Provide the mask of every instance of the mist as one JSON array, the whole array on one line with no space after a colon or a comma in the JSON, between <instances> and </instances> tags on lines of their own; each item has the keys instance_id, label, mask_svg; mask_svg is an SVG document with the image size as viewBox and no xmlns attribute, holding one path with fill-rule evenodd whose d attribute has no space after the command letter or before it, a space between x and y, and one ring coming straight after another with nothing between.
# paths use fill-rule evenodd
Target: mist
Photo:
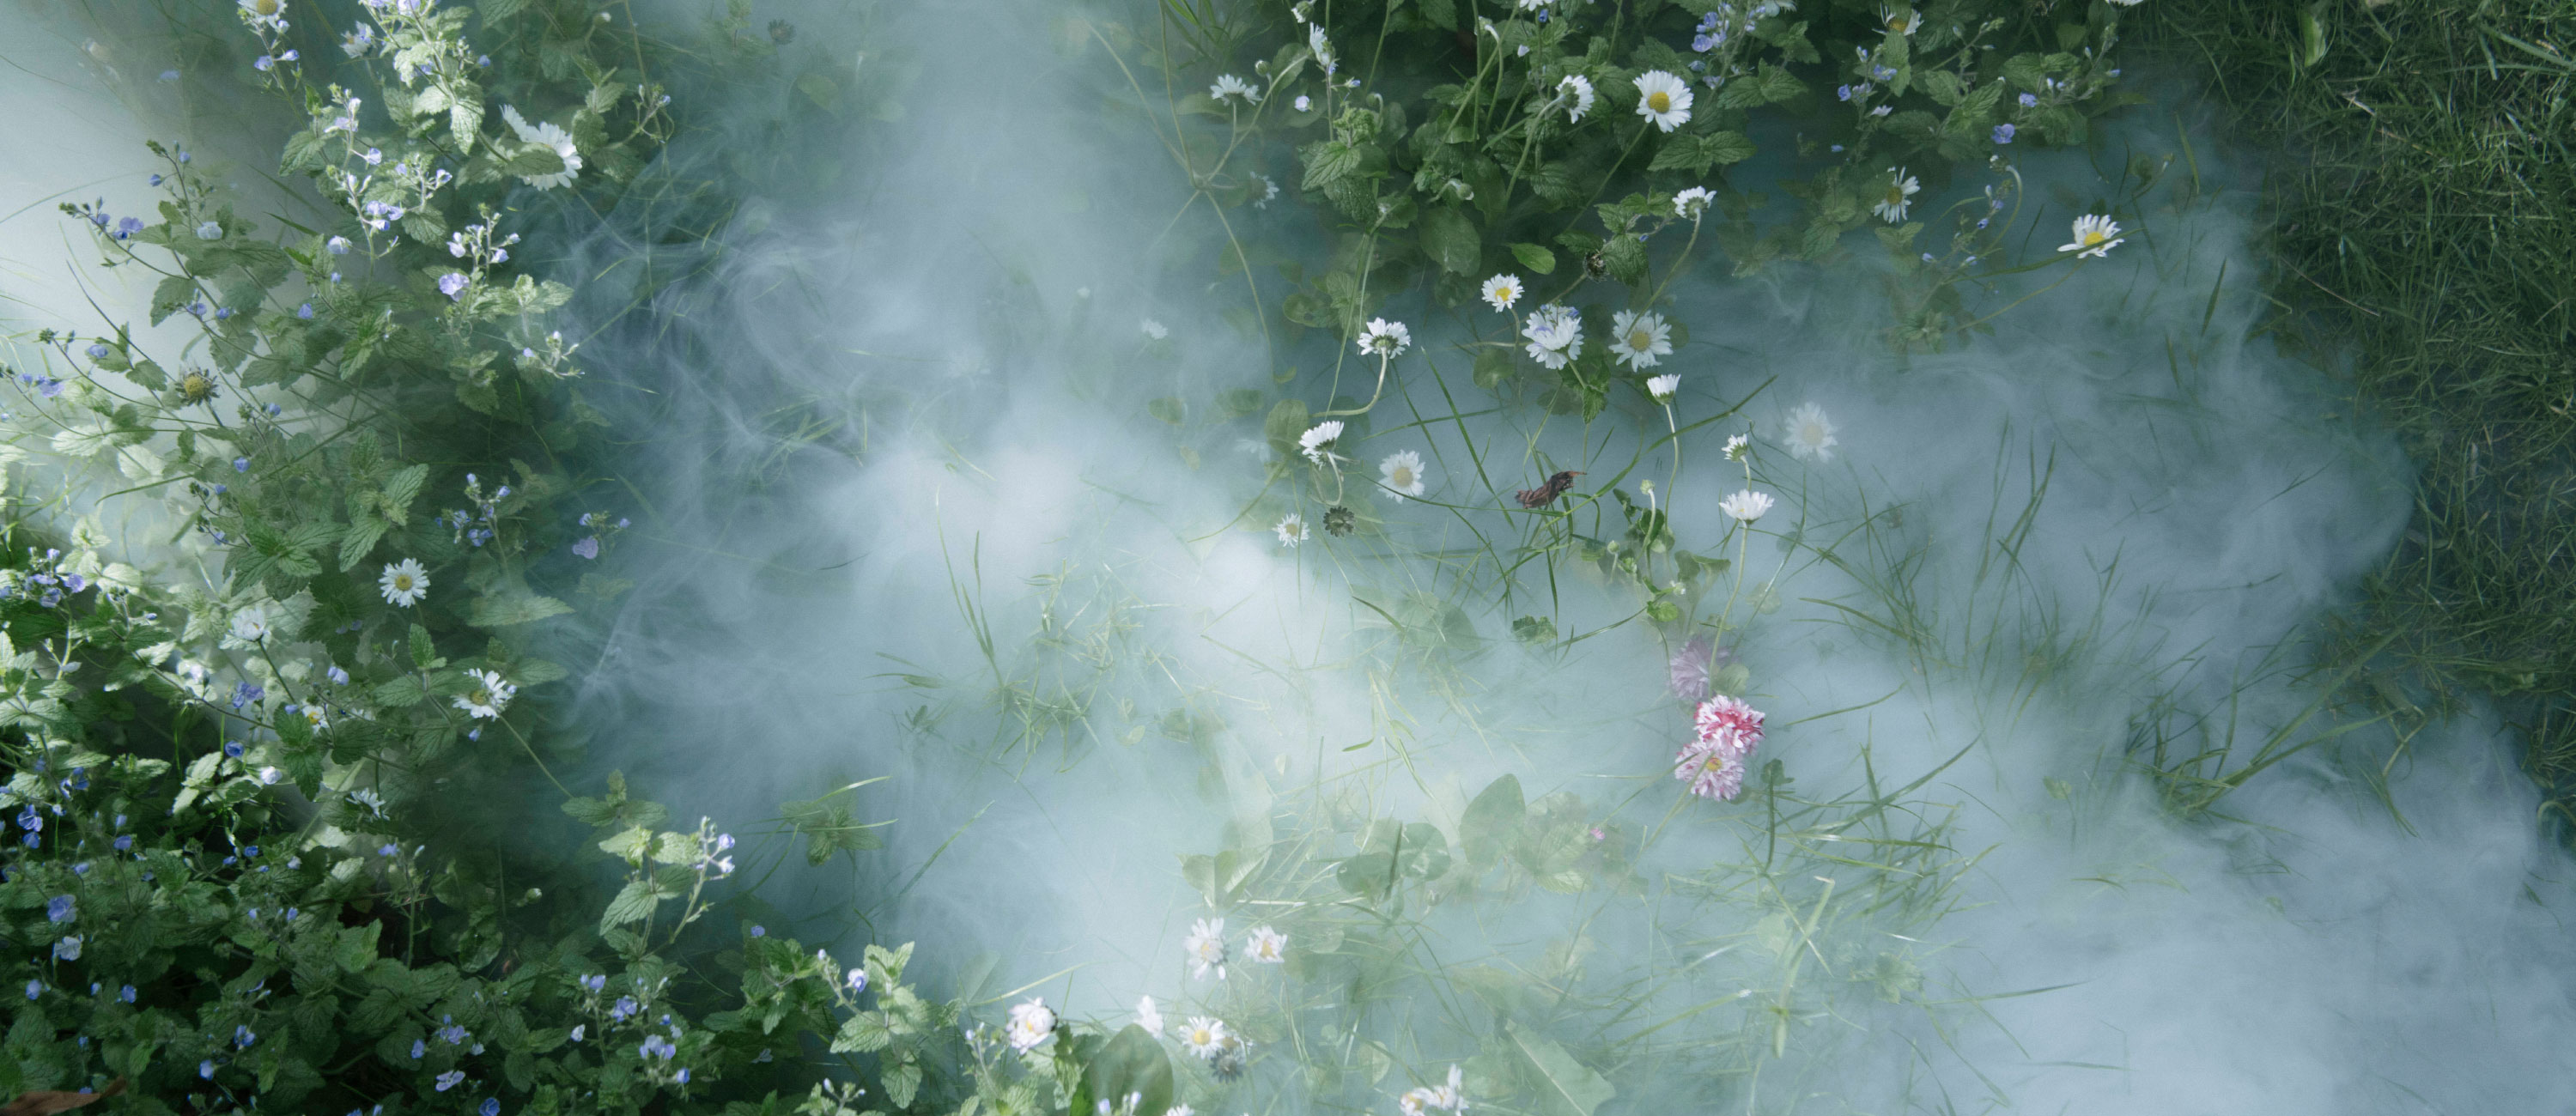
<instances>
[{"instance_id":1,"label":"mist","mask_svg":"<svg viewBox=\"0 0 2576 1116\"><path fill-rule=\"evenodd\" d=\"M2396 445L2317 368L2263 340L2258 165L2179 96L2140 113L2104 154L2021 152L2027 223L2047 238L2083 203L2120 194L2128 150L2166 156L2130 241L2066 279L2014 279L1983 299L1995 332L1937 353L1894 351L1878 249L1734 280L1710 262L1673 289L1680 426L1717 414L1670 473L1664 413L1626 397L1590 431L1477 388L1462 343L1506 335L1500 315L1401 296L1380 311L1414 329L1381 401L1344 441L1346 491L1363 530L1339 539L1276 476L1262 417L1285 390L1318 410L1366 399L1372 375L1341 339L1243 315L1322 234L1293 189L1257 209L1193 196L1153 125L1163 90L1135 85L1080 16L1051 6L983 1L910 10L810 6L786 55L847 65L856 109L815 112L789 84L719 90L616 210L551 216L528 260L577 286L585 397L619 434L595 506L634 522L597 567L613 605L551 652L584 679L556 716L587 744L566 781L621 771L678 813L752 830L780 804L885 776L842 797L886 846L808 869L799 856L729 914L853 957L862 943L920 942L913 977L931 993L993 1004L1039 994L1070 1016L1123 1024L1149 994L1168 1017L1280 1010L1341 1045L1256 1032L1244 1080L1185 1084L1202 1109L1278 1113L1376 1106L1462 1062L1471 1102L1546 991L1561 1042L1619 1089L1599 1111L2517 1112L2576 1106L2569 862L2533 821L2538 799L2494 716L2387 719L2297 748L2362 713L2313 646L2406 526L2411 473ZM1777 790L1722 804L1690 799L1670 773L1690 712L1668 692L1668 647L1621 588L1574 560L1499 572L1538 523L1509 494L1579 469L1577 531L1618 535L1606 487L1668 509L1681 546L1735 563L1712 583L1752 617L1720 638L1769 721ZM1349 837L1373 820L1431 824L1466 871L1470 803L1503 776L1597 842L1578 887L1426 882L1403 912L1251 893L1214 904L1183 858L1261 852L1253 881L1366 851ZM1330 937L1292 933L1289 964L1194 976L1181 947L1195 920L1223 917L1228 938L1289 917L1334 922ZM1408 994L1348 999L1361 936L1443 966ZM66 257L9 222L12 291L41 290ZM1373 485L1380 457L1410 449L1429 465L1425 497L1399 501ZM740 210L706 213L691 182L766 167ZM1790 454L1788 416L1811 403L1835 424L1829 457ZM1781 499L1738 546L1717 503L1747 486ZM2197 811L2182 807L2276 739L2290 754ZM59 136L66 166L115 166L98 128ZM2151 770L2157 739L2171 760L2233 746L2183 780ZM24 166L7 181L20 198L71 185ZM1231 241L1255 246L1250 277L1221 265ZM1753 435L1749 468L1716 452L1732 433ZM1515 640L1520 617L1546 617L1559 639ZM1293 548L1273 528L1294 510L1313 531ZM1250 389L1260 407L1229 417L1223 393Z\"/></svg>"}]
</instances>

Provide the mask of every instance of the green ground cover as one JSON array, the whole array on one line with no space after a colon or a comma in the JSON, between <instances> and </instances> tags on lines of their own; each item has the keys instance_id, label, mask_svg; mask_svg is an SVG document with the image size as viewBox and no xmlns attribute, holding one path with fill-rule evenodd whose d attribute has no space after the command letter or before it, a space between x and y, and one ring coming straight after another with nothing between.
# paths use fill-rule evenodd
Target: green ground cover
<instances>
[{"instance_id":1,"label":"green ground cover","mask_svg":"<svg viewBox=\"0 0 2576 1116\"><path fill-rule=\"evenodd\" d=\"M2576 62L2563 46L2576 36L2576 5L2543 2L2243 4L2225 0L2173 0L2133 28L2140 40L2205 82L2250 147L2279 153L2264 168L2278 316L2268 326L2276 337L2346 371L2354 403L2370 420L2393 425L2422 472L2414 523L2366 589L2366 608L2339 640L2349 655L2386 643L2363 678L2367 701L2405 713L2446 711L2489 697L2528 739L2527 768L2545 792L2542 814L2564 830L2576 800L2576 661L2566 651L2576 612L2576 353L2576 232L2567 209L2576 181L2566 136L2576 117Z\"/></svg>"}]
</instances>

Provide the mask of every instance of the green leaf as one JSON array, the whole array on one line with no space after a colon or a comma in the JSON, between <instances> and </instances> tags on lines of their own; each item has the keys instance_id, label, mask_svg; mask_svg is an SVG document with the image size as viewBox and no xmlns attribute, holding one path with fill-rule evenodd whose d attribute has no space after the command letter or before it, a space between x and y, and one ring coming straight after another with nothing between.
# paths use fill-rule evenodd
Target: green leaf
<instances>
[{"instance_id":1,"label":"green leaf","mask_svg":"<svg viewBox=\"0 0 2576 1116\"><path fill-rule=\"evenodd\" d=\"M1276 403L1264 423L1264 436L1273 449L1284 457L1297 452L1299 438L1309 426L1310 409L1303 400L1287 399Z\"/></svg>"},{"instance_id":2,"label":"green leaf","mask_svg":"<svg viewBox=\"0 0 2576 1116\"><path fill-rule=\"evenodd\" d=\"M1165 396L1149 401L1147 409L1151 416L1170 425L1178 426L1183 423L1185 414L1184 402L1176 396Z\"/></svg>"},{"instance_id":3,"label":"green leaf","mask_svg":"<svg viewBox=\"0 0 2576 1116\"><path fill-rule=\"evenodd\" d=\"M1302 189L1318 190L1351 174L1359 168L1363 158L1360 150L1350 143L1340 140L1330 140L1309 148L1305 156L1306 172L1302 180Z\"/></svg>"},{"instance_id":4,"label":"green leaf","mask_svg":"<svg viewBox=\"0 0 2576 1116\"><path fill-rule=\"evenodd\" d=\"M150 321L156 325L186 306L195 298L195 281L189 276L183 274L169 276L156 285L150 306Z\"/></svg>"},{"instance_id":5,"label":"green leaf","mask_svg":"<svg viewBox=\"0 0 2576 1116\"><path fill-rule=\"evenodd\" d=\"M573 611L571 607L557 599L520 590L486 595L476 600L469 612L468 625L481 628L507 627L534 622Z\"/></svg>"},{"instance_id":6,"label":"green leaf","mask_svg":"<svg viewBox=\"0 0 2576 1116\"><path fill-rule=\"evenodd\" d=\"M424 671L433 669L444 661L436 656L434 641L422 625L415 623L409 626L407 641L411 658L416 669Z\"/></svg>"},{"instance_id":7,"label":"green leaf","mask_svg":"<svg viewBox=\"0 0 2576 1116\"><path fill-rule=\"evenodd\" d=\"M829 110L835 109L840 96L839 85L821 73L809 72L797 78L794 84L795 88L817 107Z\"/></svg>"},{"instance_id":8,"label":"green leaf","mask_svg":"<svg viewBox=\"0 0 2576 1116\"><path fill-rule=\"evenodd\" d=\"M1512 243L1508 248L1519 263L1533 272L1542 275L1551 274L1557 265L1554 253L1545 246L1532 243Z\"/></svg>"},{"instance_id":9,"label":"green leaf","mask_svg":"<svg viewBox=\"0 0 2576 1116\"><path fill-rule=\"evenodd\" d=\"M1493 863L1516 838L1527 815L1527 809L1521 786L1515 775L1505 775L1491 783L1468 805L1460 820L1461 843L1468 860L1479 871Z\"/></svg>"},{"instance_id":10,"label":"green leaf","mask_svg":"<svg viewBox=\"0 0 2576 1116\"><path fill-rule=\"evenodd\" d=\"M396 473L386 480L379 509L386 519L397 525L406 523L409 506L418 495L430 471L427 464L415 464Z\"/></svg>"},{"instance_id":11,"label":"green leaf","mask_svg":"<svg viewBox=\"0 0 2576 1116\"><path fill-rule=\"evenodd\" d=\"M629 882L610 903L602 915L600 925L602 931L640 921L646 918L662 899L650 881Z\"/></svg>"},{"instance_id":12,"label":"green leaf","mask_svg":"<svg viewBox=\"0 0 2576 1116\"><path fill-rule=\"evenodd\" d=\"M1468 275L1477 270L1481 259L1481 239L1472 221L1457 207L1443 206L1430 209L1423 215L1419 234L1425 255L1453 274Z\"/></svg>"},{"instance_id":13,"label":"green leaf","mask_svg":"<svg viewBox=\"0 0 2576 1116\"><path fill-rule=\"evenodd\" d=\"M1507 1021L1506 1030L1535 1071L1540 1084L1537 1111L1562 1116L1590 1116L1597 1107L1614 1096L1617 1090L1597 1073L1579 1063L1559 1045L1546 1037L1526 1032L1519 1024Z\"/></svg>"},{"instance_id":14,"label":"green leaf","mask_svg":"<svg viewBox=\"0 0 2576 1116\"><path fill-rule=\"evenodd\" d=\"M1142 1094L1133 1111L1140 1113L1161 1113L1171 1108L1175 1085L1172 1065L1158 1038L1140 1026L1130 1023L1115 1034L1084 1064L1080 1083L1073 1095L1070 1112L1091 1113L1102 1100L1119 1107L1130 1094Z\"/></svg>"},{"instance_id":15,"label":"green leaf","mask_svg":"<svg viewBox=\"0 0 2576 1116\"><path fill-rule=\"evenodd\" d=\"M898 1109L909 1108L921 1081L922 1072L917 1063L907 1061L882 1072L881 1081L886 1097Z\"/></svg>"},{"instance_id":16,"label":"green leaf","mask_svg":"<svg viewBox=\"0 0 2576 1116\"><path fill-rule=\"evenodd\" d=\"M830 1053L872 1053L885 1048L891 1041L892 1036L881 1012L861 1011L846 1020L830 1043Z\"/></svg>"}]
</instances>

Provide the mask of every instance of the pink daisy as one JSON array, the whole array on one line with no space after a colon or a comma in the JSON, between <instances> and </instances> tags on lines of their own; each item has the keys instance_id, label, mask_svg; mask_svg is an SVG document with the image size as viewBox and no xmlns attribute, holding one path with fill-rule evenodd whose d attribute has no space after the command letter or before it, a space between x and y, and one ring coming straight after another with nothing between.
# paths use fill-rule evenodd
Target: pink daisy
<instances>
[{"instance_id":1,"label":"pink daisy","mask_svg":"<svg viewBox=\"0 0 2576 1116\"><path fill-rule=\"evenodd\" d=\"M1739 759L1753 751L1762 741L1764 734L1764 715L1739 699L1719 695L1700 703L1694 716L1698 742L1728 750Z\"/></svg>"},{"instance_id":2,"label":"pink daisy","mask_svg":"<svg viewBox=\"0 0 2576 1116\"><path fill-rule=\"evenodd\" d=\"M1742 755L1722 744L1706 740L1697 740L1684 746L1676 759L1675 778L1689 782L1691 794L1714 800L1732 800L1740 793L1745 769Z\"/></svg>"}]
</instances>

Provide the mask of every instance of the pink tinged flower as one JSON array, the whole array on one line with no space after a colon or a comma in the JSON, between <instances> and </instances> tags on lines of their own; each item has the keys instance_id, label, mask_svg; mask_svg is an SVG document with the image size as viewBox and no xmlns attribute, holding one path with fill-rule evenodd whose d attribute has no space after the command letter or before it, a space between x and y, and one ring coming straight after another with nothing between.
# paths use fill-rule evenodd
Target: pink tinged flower
<instances>
[{"instance_id":1,"label":"pink tinged flower","mask_svg":"<svg viewBox=\"0 0 2576 1116\"><path fill-rule=\"evenodd\" d=\"M1688 782L1691 794L1713 800L1732 800L1740 794L1744 772L1744 760L1741 754L1703 738L1685 745L1676 758L1675 778Z\"/></svg>"},{"instance_id":2,"label":"pink tinged flower","mask_svg":"<svg viewBox=\"0 0 2576 1116\"><path fill-rule=\"evenodd\" d=\"M1764 715L1739 699L1721 695L1699 703L1695 715L1695 726L1698 742L1723 749L1738 757L1751 753L1764 739Z\"/></svg>"},{"instance_id":3,"label":"pink tinged flower","mask_svg":"<svg viewBox=\"0 0 2576 1116\"><path fill-rule=\"evenodd\" d=\"M1697 703L1707 697L1714 671L1731 657L1731 653L1718 649L1709 635L1703 633L1694 636L1672 655L1668 663L1671 694L1676 697Z\"/></svg>"}]
</instances>

